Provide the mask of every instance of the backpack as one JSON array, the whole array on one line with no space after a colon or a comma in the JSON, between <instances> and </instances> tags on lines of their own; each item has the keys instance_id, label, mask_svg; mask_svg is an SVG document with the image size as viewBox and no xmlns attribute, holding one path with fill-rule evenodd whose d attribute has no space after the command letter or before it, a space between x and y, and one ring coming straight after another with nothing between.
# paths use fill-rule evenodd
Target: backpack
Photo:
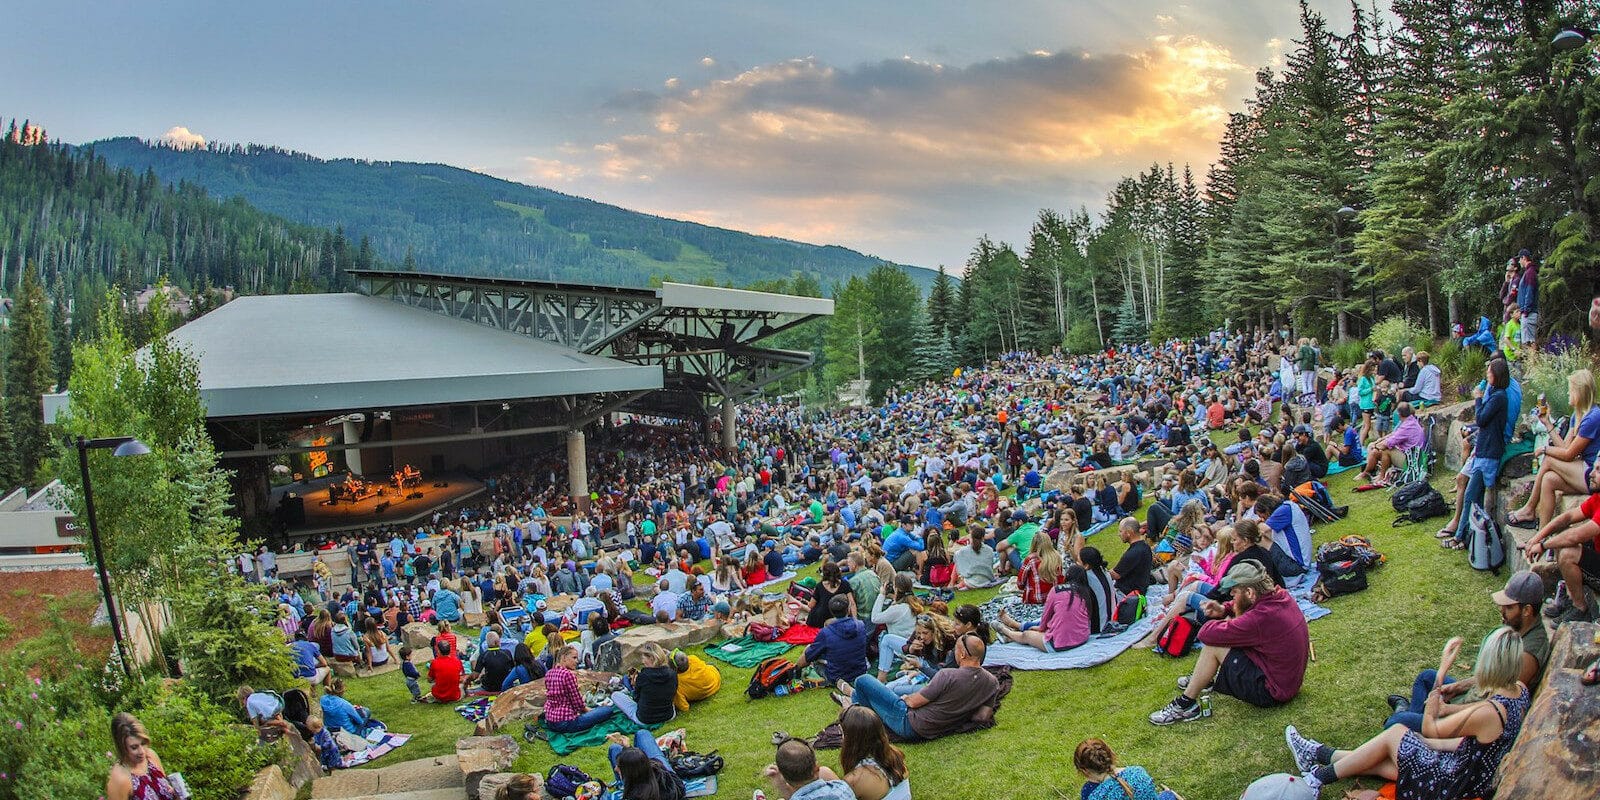
<instances>
[{"instance_id":1,"label":"backpack","mask_svg":"<svg viewBox=\"0 0 1600 800\"><path fill-rule=\"evenodd\" d=\"M1166 656L1179 657L1186 655L1197 641L1200 624L1191 613L1183 613L1174 617L1168 627L1157 640L1157 652Z\"/></svg>"},{"instance_id":2,"label":"backpack","mask_svg":"<svg viewBox=\"0 0 1600 800\"><path fill-rule=\"evenodd\" d=\"M948 585L951 581L953 573L953 566L949 564L936 564L929 568L929 585L936 587L943 587Z\"/></svg>"},{"instance_id":3,"label":"backpack","mask_svg":"<svg viewBox=\"0 0 1600 800\"><path fill-rule=\"evenodd\" d=\"M1145 598L1141 593L1136 591L1125 596L1118 604L1113 619L1118 625L1129 626L1146 616L1146 605Z\"/></svg>"},{"instance_id":4,"label":"backpack","mask_svg":"<svg viewBox=\"0 0 1600 800\"><path fill-rule=\"evenodd\" d=\"M1395 491L1391 498L1391 505L1396 512L1405 512L1412 501L1432 488L1426 480L1418 480L1401 487Z\"/></svg>"},{"instance_id":5,"label":"backpack","mask_svg":"<svg viewBox=\"0 0 1600 800\"><path fill-rule=\"evenodd\" d=\"M1467 524L1469 529L1467 552L1470 564L1474 569L1491 571L1497 575L1501 566L1505 564L1505 550L1504 541L1498 526L1480 504L1469 507Z\"/></svg>"},{"instance_id":6,"label":"backpack","mask_svg":"<svg viewBox=\"0 0 1600 800\"><path fill-rule=\"evenodd\" d=\"M1424 521L1431 518L1449 515L1451 510L1449 505L1441 494L1430 486L1412 498L1391 525L1397 526Z\"/></svg>"},{"instance_id":7,"label":"backpack","mask_svg":"<svg viewBox=\"0 0 1600 800\"><path fill-rule=\"evenodd\" d=\"M561 764L557 764L550 769L545 778L544 784L546 793L549 797L556 798L575 797L580 787L595 780L576 766Z\"/></svg>"},{"instance_id":8,"label":"backpack","mask_svg":"<svg viewBox=\"0 0 1600 800\"><path fill-rule=\"evenodd\" d=\"M1316 588L1321 590L1320 595L1325 598L1335 597L1358 592L1364 590L1368 587L1366 568L1360 561L1352 559L1333 562L1319 563L1320 579Z\"/></svg>"},{"instance_id":9,"label":"backpack","mask_svg":"<svg viewBox=\"0 0 1600 800\"><path fill-rule=\"evenodd\" d=\"M781 631L776 627L766 623L758 621L749 622L746 633L752 638L759 642L774 642L778 640L781 635Z\"/></svg>"},{"instance_id":10,"label":"backpack","mask_svg":"<svg viewBox=\"0 0 1600 800\"><path fill-rule=\"evenodd\" d=\"M723 769L724 759L714 750L708 754L701 754L690 751L686 751L669 759L673 772L680 778L691 778L717 774Z\"/></svg>"},{"instance_id":11,"label":"backpack","mask_svg":"<svg viewBox=\"0 0 1600 800\"><path fill-rule=\"evenodd\" d=\"M750 699L759 699L772 693L776 688L793 680L797 673L794 663L781 656L775 656L762 661L756 668L745 692Z\"/></svg>"}]
</instances>

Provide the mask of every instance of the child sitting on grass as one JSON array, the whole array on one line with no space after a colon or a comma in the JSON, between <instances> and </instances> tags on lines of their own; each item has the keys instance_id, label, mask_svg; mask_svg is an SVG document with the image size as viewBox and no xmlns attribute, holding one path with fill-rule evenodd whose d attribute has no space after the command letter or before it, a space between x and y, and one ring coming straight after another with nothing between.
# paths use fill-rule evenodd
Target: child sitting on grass
<instances>
[{"instance_id":1,"label":"child sitting on grass","mask_svg":"<svg viewBox=\"0 0 1600 800\"><path fill-rule=\"evenodd\" d=\"M421 702L420 674L415 664L411 662L412 648L403 645L400 650L401 671L407 688L412 696L412 702Z\"/></svg>"}]
</instances>

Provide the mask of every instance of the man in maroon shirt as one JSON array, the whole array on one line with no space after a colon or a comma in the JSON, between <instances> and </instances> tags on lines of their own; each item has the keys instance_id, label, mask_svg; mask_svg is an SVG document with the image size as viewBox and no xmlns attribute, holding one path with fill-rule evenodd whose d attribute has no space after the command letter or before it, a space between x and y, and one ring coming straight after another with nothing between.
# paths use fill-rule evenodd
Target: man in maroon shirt
<instances>
[{"instance_id":1,"label":"man in maroon shirt","mask_svg":"<svg viewBox=\"0 0 1600 800\"><path fill-rule=\"evenodd\" d=\"M1294 598L1284 589L1274 584L1260 563L1249 559L1233 564L1219 586L1233 597L1227 604L1207 600L1201 608L1208 621L1199 630L1199 639L1204 646L1192 675L1177 680L1182 693L1167 706L1149 715L1151 723L1162 726L1201 718L1205 714L1197 700L1205 689L1214 687L1218 691L1264 709L1293 700L1301 688L1309 656L1309 637L1306 621Z\"/></svg>"}]
</instances>

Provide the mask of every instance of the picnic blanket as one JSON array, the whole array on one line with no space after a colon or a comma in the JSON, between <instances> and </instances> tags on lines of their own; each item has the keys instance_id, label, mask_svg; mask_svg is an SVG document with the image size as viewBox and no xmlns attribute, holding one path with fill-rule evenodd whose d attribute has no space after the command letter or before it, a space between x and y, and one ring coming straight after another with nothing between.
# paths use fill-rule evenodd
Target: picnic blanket
<instances>
[{"instance_id":1,"label":"picnic blanket","mask_svg":"<svg viewBox=\"0 0 1600 800\"><path fill-rule=\"evenodd\" d=\"M793 646L784 641L770 642L760 642L749 636L737 638L707 645L705 651L706 655L739 668L752 668L768 658L782 655Z\"/></svg>"},{"instance_id":2,"label":"picnic blanket","mask_svg":"<svg viewBox=\"0 0 1600 800\"><path fill-rule=\"evenodd\" d=\"M605 743L607 734L615 732L631 737L634 732L644 727L635 723L619 711L607 719L586 730L575 733L559 733L543 727L546 739L556 755L563 756L581 748ZM649 726L653 730L658 726Z\"/></svg>"},{"instance_id":3,"label":"picnic blanket","mask_svg":"<svg viewBox=\"0 0 1600 800\"><path fill-rule=\"evenodd\" d=\"M1086 538L1095 534L1113 525L1118 520L1107 520L1092 525L1081 534Z\"/></svg>"},{"instance_id":4,"label":"picnic blanket","mask_svg":"<svg viewBox=\"0 0 1600 800\"><path fill-rule=\"evenodd\" d=\"M465 702L455 707L456 712L468 721L474 723L480 722L488 716L490 707L494 699L493 695Z\"/></svg>"},{"instance_id":5,"label":"picnic blanket","mask_svg":"<svg viewBox=\"0 0 1600 800\"><path fill-rule=\"evenodd\" d=\"M819 629L800 623L795 623L787 628L780 636L778 641L794 645L806 645L812 643L819 633Z\"/></svg>"},{"instance_id":6,"label":"picnic blanket","mask_svg":"<svg viewBox=\"0 0 1600 800\"><path fill-rule=\"evenodd\" d=\"M1026 670L1049 670L1087 668L1106 662L1128 649L1149 634L1155 623L1152 615L1148 615L1123 631L1112 635L1092 636L1084 645L1058 653L1047 653L1026 645L998 641L988 648L984 663L986 667L1004 665ZM1162 585L1152 585L1147 598L1147 607L1157 608L1168 590Z\"/></svg>"},{"instance_id":7,"label":"picnic blanket","mask_svg":"<svg viewBox=\"0 0 1600 800\"><path fill-rule=\"evenodd\" d=\"M367 735L369 745L367 749L350 753L343 757L343 768L350 768L368 763L406 744L412 736L411 734L395 734L378 728Z\"/></svg>"},{"instance_id":8,"label":"picnic blanket","mask_svg":"<svg viewBox=\"0 0 1600 800\"><path fill-rule=\"evenodd\" d=\"M1319 579L1319 572L1314 564L1305 574L1292 579L1286 579L1290 593L1296 600L1298 605L1308 622L1324 617L1332 613L1330 609L1311 602L1312 591Z\"/></svg>"}]
</instances>

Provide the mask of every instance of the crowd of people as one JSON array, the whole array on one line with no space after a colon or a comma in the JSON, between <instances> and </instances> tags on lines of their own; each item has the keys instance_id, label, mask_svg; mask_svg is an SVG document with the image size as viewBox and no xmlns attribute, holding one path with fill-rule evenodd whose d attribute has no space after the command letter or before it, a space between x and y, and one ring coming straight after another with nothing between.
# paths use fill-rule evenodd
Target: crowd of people
<instances>
[{"instance_id":1,"label":"crowd of people","mask_svg":"<svg viewBox=\"0 0 1600 800\"><path fill-rule=\"evenodd\" d=\"M429 525L364 531L319 545L310 578L281 580L271 551L239 555L236 568L266 587L301 675L339 698L333 663L374 669L398 658L412 697L444 704L542 679L546 688L543 724L553 732L581 732L619 713L647 726L667 721L720 688L716 669L695 656L646 647L640 667L598 700L581 692L576 673L626 626L737 616L740 594L821 563L802 622L819 630L797 666L815 666L835 688L847 736L841 774L820 766L804 741L783 742L767 775L784 798L910 796L904 758L890 742L936 738L992 711L995 676L983 666L987 649L1002 641L1060 654L1119 627L1115 611L1131 595L1162 595L1152 642L1185 615L1198 624L1196 666L1149 721L1165 726L1209 716L1212 692L1268 708L1298 696L1311 653L1306 619L1286 587L1315 566L1308 495L1338 515L1320 482L1333 470L1361 468L1360 482L1386 479L1426 442L1416 412L1444 400L1440 373L1426 352L1374 353L1357 369L1330 372L1315 339L1218 331L1195 339L1113 348L1084 356L1011 354L946 380L892 390L880 405L820 413L772 400L742 408L736 452L720 453L699 430L637 421L590 436L591 508L578 514L563 499L564 472L555 456L489 478L487 500L437 514ZM1334 750L1289 731L1294 760L1312 788L1358 774L1398 779L1402 797L1474 797L1441 791L1440 776L1491 775L1516 731L1549 652L1543 623L1594 618L1585 582L1599 576L1600 495L1558 514L1559 497L1600 487L1593 467L1600 439L1593 375L1584 369L1570 379L1572 420L1564 426L1540 403L1537 417L1551 432L1533 494L1511 521L1540 527L1527 556L1565 581L1548 608L1541 576L1519 572L1495 598L1505 624L1486 639L1470 682L1443 679L1460 645L1453 642L1438 672L1420 675L1410 695L1395 695L1389 729L1352 751ZM1475 396L1477 424L1460 477L1457 516L1439 532L1446 547L1461 546L1465 509L1489 504L1522 401L1510 358L1496 345ZM681 797L669 763L647 737L613 742L612 760L624 797ZM1105 742L1089 740L1074 755L1088 797L1155 797L1155 781L1139 767L1117 768ZM1015 582L1000 614L935 600L928 593ZM435 624L423 673L399 642L413 621ZM1084 537L1107 526L1128 546L1114 565ZM361 724L335 701L322 704L327 725ZM1154 464L1150 486L1119 466ZM649 594L649 613L628 607L636 592ZM469 620L480 632L471 638L456 631ZM1147 523L1131 515L1148 503Z\"/></svg>"}]
</instances>

